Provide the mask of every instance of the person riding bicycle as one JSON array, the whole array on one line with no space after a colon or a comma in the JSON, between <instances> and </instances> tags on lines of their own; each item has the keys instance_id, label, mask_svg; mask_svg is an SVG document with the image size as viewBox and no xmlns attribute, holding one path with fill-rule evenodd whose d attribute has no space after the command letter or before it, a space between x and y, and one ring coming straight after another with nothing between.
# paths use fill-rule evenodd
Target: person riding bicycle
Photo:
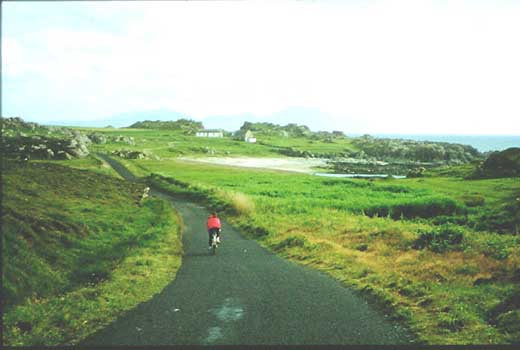
<instances>
[{"instance_id":1,"label":"person riding bicycle","mask_svg":"<svg viewBox=\"0 0 520 350\"><path fill-rule=\"evenodd\" d=\"M217 242L220 243L221 233L221 225L220 220L216 213L217 212L212 212L207 221L207 226L209 238L209 248L211 249L212 238L212 234L216 231L217 235Z\"/></svg>"}]
</instances>

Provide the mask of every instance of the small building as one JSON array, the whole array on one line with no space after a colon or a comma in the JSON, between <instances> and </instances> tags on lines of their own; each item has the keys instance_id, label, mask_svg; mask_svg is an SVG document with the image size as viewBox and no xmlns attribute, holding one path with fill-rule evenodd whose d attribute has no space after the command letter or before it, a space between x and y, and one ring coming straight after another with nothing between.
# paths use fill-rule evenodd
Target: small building
<instances>
[{"instance_id":1,"label":"small building","mask_svg":"<svg viewBox=\"0 0 520 350\"><path fill-rule=\"evenodd\" d=\"M256 139L253 134L249 129L245 134L244 137L244 141L251 143L256 143Z\"/></svg>"},{"instance_id":2,"label":"small building","mask_svg":"<svg viewBox=\"0 0 520 350\"><path fill-rule=\"evenodd\" d=\"M197 131L196 134L197 137L215 137L222 138L224 135L223 131L219 129L205 129L203 130Z\"/></svg>"}]
</instances>

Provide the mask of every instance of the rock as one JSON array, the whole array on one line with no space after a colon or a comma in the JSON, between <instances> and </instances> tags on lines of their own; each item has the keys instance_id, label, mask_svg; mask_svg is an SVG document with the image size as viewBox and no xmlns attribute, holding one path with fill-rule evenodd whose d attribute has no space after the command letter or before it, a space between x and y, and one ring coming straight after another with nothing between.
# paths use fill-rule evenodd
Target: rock
<instances>
[{"instance_id":1,"label":"rock","mask_svg":"<svg viewBox=\"0 0 520 350\"><path fill-rule=\"evenodd\" d=\"M146 152L134 151L127 150L121 149L123 150L116 150L111 152L111 154L126 159L157 159L159 158L155 156L149 152L145 151Z\"/></svg>"},{"instance_id":2,"label":"rock","mask_svg":"<svg viewBox=\"0 0 520 350\"><path fill-rule=\"evenodd\" d=\"M133 137L127 137L120 135L116 136L114 136L110 138L113 142L118 142L125 143L131 145L135 145L135 142Z\"/></svg>"},{"instance_id":3,"label":"rock","mask_svg":"<svg viewBox=\"0 0 520 350\"><path fill-rule=\"evenodd\" d=\"M107 138L105 135L98 133L92 133L88 135L88 136L91 141L96 144L106 144L107 140Z\"/></svg>"}]
</instances>

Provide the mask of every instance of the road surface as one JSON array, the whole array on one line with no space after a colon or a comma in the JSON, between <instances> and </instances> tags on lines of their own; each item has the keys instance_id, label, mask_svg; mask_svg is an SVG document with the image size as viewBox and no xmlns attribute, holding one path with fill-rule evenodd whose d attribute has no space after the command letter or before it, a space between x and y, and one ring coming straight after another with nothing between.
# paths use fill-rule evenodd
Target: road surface
<instances>
[{"instance_id":1,"label":"road surface","mask_svg":"<svg viewBox=\"0 0 520 350\"><path fill-rule=\"evenodd\" d=\"M325 274L283 259L264 249L255 241L244 237L223 219L223 241L215 256L209 253L205 223L209 211L198 204L151 190L152 194L170 201L183 218L184 226L183 236L184 252L183 261L175 279L158 295L125 314L113 323L86 340L84 345L298 345L369 344L405 344L413 342L411 334L365 301L360 295L350 290ZM116 165L116 170L128 179L128 170Z\"/></svg>"}]
</instances>

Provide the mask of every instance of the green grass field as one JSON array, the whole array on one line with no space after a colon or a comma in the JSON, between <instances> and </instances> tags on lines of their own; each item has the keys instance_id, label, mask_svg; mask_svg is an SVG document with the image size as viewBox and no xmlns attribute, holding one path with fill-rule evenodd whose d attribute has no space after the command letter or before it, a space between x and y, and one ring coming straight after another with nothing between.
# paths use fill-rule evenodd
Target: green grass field
<instances>
[{"instance_id":1,"label":"green grass field","mask_svg":"<svg viewBox=\"0 0 520 350\"><path fill-rule=\"evenodd\" d=\"M136 144L132 145L126 144L122 142L111 142L101 145L93 145L92 149L96 151L112 151L120 149L124 149L144 151L150 152L154 155L163 158L172 158L184 155L197 156L206 156L210 155L219 156L253 156L257 157L266 156L280 156L272 147L256 144L251 144L229 138L215 138L211 139L193 136L187 136L178 131L172 130L131 129L79 129L87 133L94 132L102 133L107 136L117 136L134 137Z\"/></svg>"},{"instance_id":2,"label":"green grass field","mask_svg":"<svg viewBox=\"0 0 520 350\"><path fill-rule=\"evenodd\" d=\"M145 185L128 183L105 173L111 173L95 157L67 162L68 167L48 162L19 162L7 161L2 169L4 192L2 207L2 227L5 264L3 274L4 339L7 345L42 345L73 344L114 320L121 313L150 298L173 279L181 261L180 224L169 203L156 199L141 199ZM75 169L76 167L94 169L98 172Z\"/></svg>"},{"instance_id":3,"label":"green grass field","mask_svg":"<svg viewBox=\"0 0 520 350\"><path fill-rule=\"evenodd\" d=\"M509 202L520 191L520 184L514 179L468 181L457 178L431 178L396 180L333 179L297 174L198 164L188 162L140 160L128 162L144 176L152 172L164 177L151 179L155 185L180 194L197 194L210 206L219 210L245 232L258 239L267 247L290 259L323 270L347 284L368 292L377 301L393 311L394 316L408 322L424 341L435 344L503 343L518 340L518 306L512 301L519 296L516 282L520 272L519 237L514 235L474 229L470 220L461 224L438 222L438 218L477 217L486 211ZM402 215L367 215L371 208L398 208Z\"/></svg>"},{"instance_id":4,"label":"green grass field","mask_svg":"<svg viewBox=\"0 0 520 350\"><path fill-rule=\"evenodd\" d=\"M178 156L220 156L282 157L280 150L297 150L318 154L357 151L349 139L324 140L270 136L259 137L256 145L228 138L218 139L199 138L168 130L112 129L80 129L86 133L100 132L108 136L134 137L135 145L112 141L90 146L91 152L109 153L114 150L125 149L150 152L160 158L139 160L118 159L135 174L170 193L189 196L215 209L244 232L281 256L324 271L347 285L363 291L375 302L388 309L394 317L409 324L423 342L434 344L493 344L518 342L520 338L520 291L520 236L516 235L520 221L520 184L517 178L474 180L464 179L475 170L475 164L427 169L424 177L404 179L353 179L327 178L294 173L203 164L179 160ZM100 182L87 198L97 204L84 209L82 201L65 199L66 205L58 200L51 203L40 203L42 195L63 182L72 194L81 197L89 186L83 184L81 175L73 186L72 181L57 176L46 186L31 184L29 174L24 185L10 177L19 188L34 188L31 195L37 199L34 204L44 217L66 206L74 210L66 216L54 218L55 222L82 223L88 213L99 213L98 221L87 222L87 232L101 232L104 228L126 243L127 231L114 229L128 226L126 215L138 212L145 219L153 207L118 207L116 200L103 199ZM108 179L106 193L120 191L116 173L94 155L83 159L54 162L68 167L71 172L83 173L75 169L88 169L91 177ZM23 317L35 320L40 314L27 311L41 307L42 312L56 304L29 297L9 321L11 335L16 344L23 344ZM116 267L107 279L99 281L95 287L85 286L64 290L65 296L71 296L69 305L83 302L83 293L97 294L89 301L108 305L97 293L116 279ZM121 254L99 266L120 266L123 277L134 259L142 258L137 254ZM17 198L11 208L24 208L25 202ZM45 282L35 279L35 288L45 289ZM128 189L112 196L132 196ZM60 271L55 278L65 278L70 272ZM100 248L94 255L102 257L105 251ZM39 162L40 166L47 167L48 162ZM62 284L71 288L71 281ZM30 246L19 251L31 251Z\"/></svg>"}]
</instances>

